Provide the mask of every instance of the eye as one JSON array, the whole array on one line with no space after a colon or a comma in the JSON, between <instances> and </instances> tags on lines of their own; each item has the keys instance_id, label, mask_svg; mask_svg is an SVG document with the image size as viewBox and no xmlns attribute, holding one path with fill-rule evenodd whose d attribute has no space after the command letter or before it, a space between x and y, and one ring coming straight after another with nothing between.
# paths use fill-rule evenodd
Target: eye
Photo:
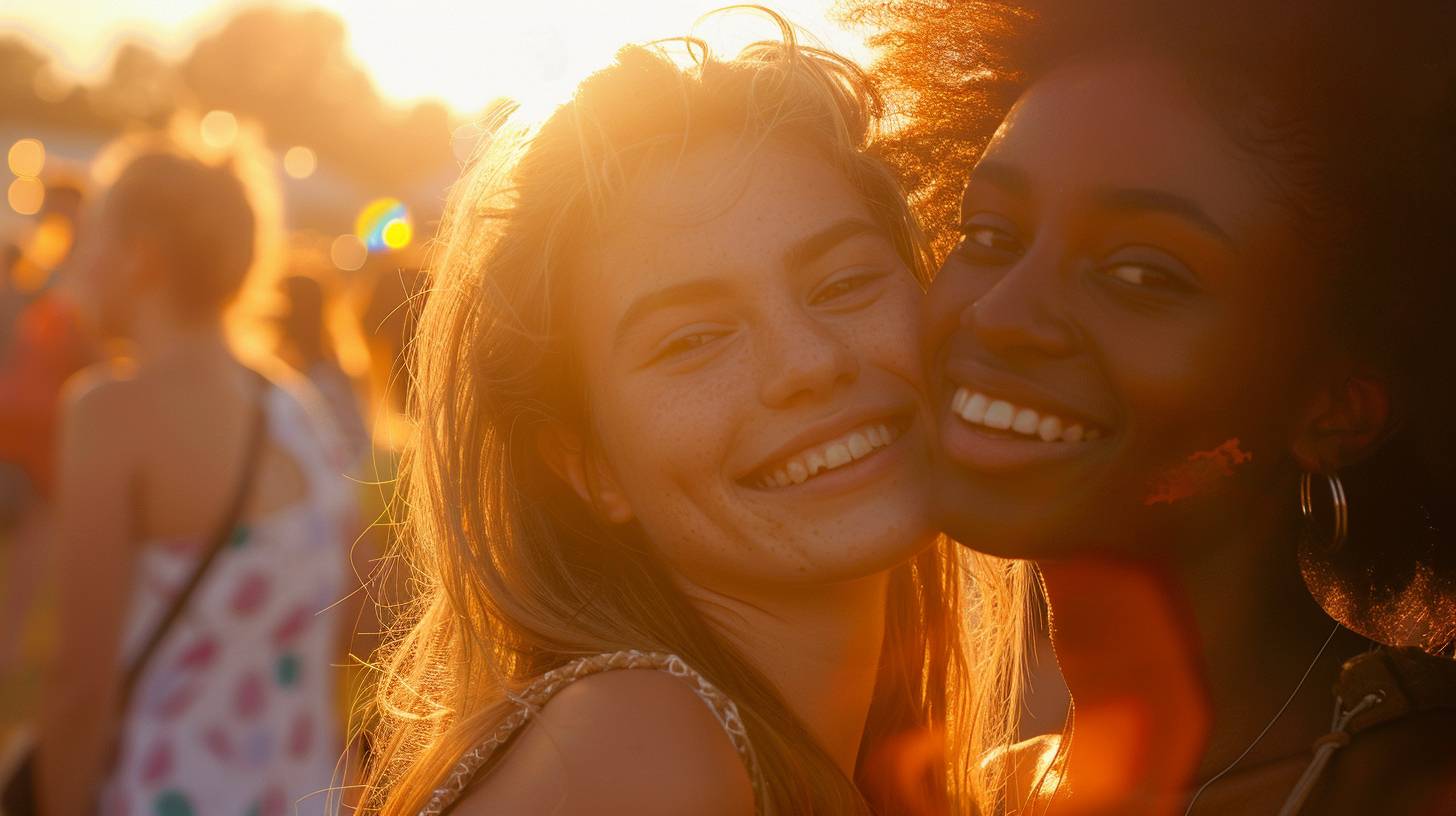
<instances>
[{"instance_id":1,"label":"eye","mask_svg":"<svg viewBox=\"0 0 1456 816\"><path fill-rule=\"evenodd\" d=\"M811 305L821 305L851 295L883 277L883 273L877 272L861 272L853 274L844 275L829 282L814 292L810 299Z\"/></svg>"},{"instance_id":2,"label":"eye","mask_svg":"<svg viewBox=\"0 0 1456 816\"><path fill-rule=\"evenodd\" d=\"M988 249L1000 251L1014 251L1019 249L1019 242L1010 234L1004 230L990 226L978 226L972 225L966 229L966 240L971 243L977 244Z\"/></svg>"},{"instance_id":3,"label":"eye","mask_svg":"<svg viewBox=\"0 0 1456 816\"><path fill-rule=\"evenodd\" d=\"M1173 272L1155 265L1144 263L1115 263L1102 268L1100 272L1107 277L1129 286L1149 290L1186 291L1192 288L1187 282Z\"/></svg>"},{"instance_id":4,"label":"eye","mask_svg":"<svg viewBox=\"0 0 1456 816\"><path fill-rule=\"evenodd\" d=\"M694 352L711 344L723 336L722 332L694 332L679 336L671 340L662 347L654 358L654 361L670 359Z\"/></svg>"},{"instance_id":5,"label":"eye","mask_svg":"<svg viewBox=\"0 0 1456 816\"><path fill-rule=\"evenodd\" d=\"M969 221L961 226L960 231L964 237L957 249L957 253L974 263L995 264L1008 262L1024 253L1024 247L1019 237L1002 218L988 214L979 214L974 221ZM997 223L988 223L988 219L994 219Z\"/></svg>"}]
</instances>

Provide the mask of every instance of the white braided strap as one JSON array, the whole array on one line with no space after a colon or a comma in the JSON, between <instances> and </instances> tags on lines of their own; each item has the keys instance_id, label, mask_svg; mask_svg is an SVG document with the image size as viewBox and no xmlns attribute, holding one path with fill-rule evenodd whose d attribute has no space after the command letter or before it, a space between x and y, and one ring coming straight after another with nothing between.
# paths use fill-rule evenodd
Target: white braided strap
<instances>
[{"instance_id":1,"label":"white braided strap","mask_svg":"<svg viewBox=\"0 0 1456 816\"><path fill-rule=\"evenodd\" d=\"M506 717L489 737L464 754L441 785L434 790L431 799L419 812L419 816L437 816L458 799L477 772L510 737L534 717L555 694L571 683L586 676L614 670L649 669L663 671L688 683L694 692L708 707L718 721L748 770L757 802L760 797L760 775L757 760L735 703L676 655L663 653L629 650L580 658L542 675L519 695L511 695L519 707Z\"/></svg>"}]
</instances>

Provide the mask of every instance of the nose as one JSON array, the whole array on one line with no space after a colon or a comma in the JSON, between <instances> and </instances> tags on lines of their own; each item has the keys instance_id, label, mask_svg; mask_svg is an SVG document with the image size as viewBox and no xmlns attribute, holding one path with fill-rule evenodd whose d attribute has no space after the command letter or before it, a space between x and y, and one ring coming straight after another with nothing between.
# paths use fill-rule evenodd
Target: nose
<instances>
[{"instance_id":1,"label":"nose","mask_svg":"<svg viewBox=\"0 0 1456 816\"><path fill-rule=\"evenodd\" d=\"M835 329L802 309L794 309L775 318L761 335L764 340L756 345L762 371L760 397L765 405L776 408L788 407L803 402L813 402L831 395L838 389L855 381L859 374L859 360L852 347Z\"/></svg>"},{"instance_id":2,"label":"nose","mask_svg":"<svg viewBox=\"0 0 1456 816\"><path fill-rule=\"evenodd\" d=\"M1008 360L1067 357L1076 351L1078 333L1066 317L1061 299L1066 295L1061 290L1064 282L1052 260L1029 253L991 287L966 305L960 316L961 323L970 329L986 349Z\"/></svg>"}]
</instances>

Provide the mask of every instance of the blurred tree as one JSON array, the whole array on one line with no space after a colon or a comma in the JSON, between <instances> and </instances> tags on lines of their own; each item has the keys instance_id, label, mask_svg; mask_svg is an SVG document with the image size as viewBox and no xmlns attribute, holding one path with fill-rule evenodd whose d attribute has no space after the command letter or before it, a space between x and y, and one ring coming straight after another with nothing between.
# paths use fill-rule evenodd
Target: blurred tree
<instances>
[{"instance_id":1,"label":"blurred tree","mask_svg":"<svg viewBox=\"0 0 1456 816\"><path fill-rule=\"evenodd\" d=\"M440 106L427 106L402 115L382 103L370 79L347 51L346 31L339 18L322 11L262 7L243 10L214 34L198 41L181 66L181 74L202 109L223 108L261 122L277 147L306 143L325 161L335 161L361 180L398 184L431 172L450 160L448 113Z\"/></svg>"},{"instance_id":2,"label":"blurred tree","mask_svg":"<svg viewBox=\"0 0 1456 816\"><path fill-rule=\"evenodd\" d=\"M174 67L151 49L134 42L126 42L121 45L114 56L109 76L99 91L97 102L110 117L123 121L139 121L154 125L162 125L177 108L183 97L183 90Z\"/></svg>"}]
</instances>

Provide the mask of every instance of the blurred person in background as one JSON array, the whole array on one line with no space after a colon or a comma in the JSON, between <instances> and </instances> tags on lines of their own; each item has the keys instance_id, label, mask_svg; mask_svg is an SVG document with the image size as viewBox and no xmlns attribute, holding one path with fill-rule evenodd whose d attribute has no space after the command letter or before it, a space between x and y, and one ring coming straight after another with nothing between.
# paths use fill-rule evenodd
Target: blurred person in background
<instances>
[{"instance_id":1,"label":"blurred person in background","mask_svg":"<svg viewBox=\"0 0 1456 816\"><path fill-rule=\"evenodd\" d=\"M927 260L898 184L864 151L883 110L859 68L835 55L798 46L781 20L783 38L721 61L691 42L695 64L684 68L655 48L630 47L530 135L500 135L454 189L411 357L413 434L403 465L404 552L424 591L382 677L381 732L368 805L385 813L730 814L970 813L996 783L979 763L980 750L1009 736L1016 670L1001 649L1014 642L1022 599L1004 565L951 546L926 525L927 422L915 333Z\"/></svg>"},{"instance_id":2,"label":"blurred person in background","mask_svg":"<svg viewBox=\"0 0 1456 816\"><path fill-rule=\"evenodd\" d=\"M300 378L262 375L234 355L223 316L263 260L270 226L269 182L242 149L226 160L204 160L170 139L126 142L106 157L120 170L96 209L76 269L78 284L104 333L129 343L131 360L86 370L66 387L57 482L56 534L59 635L42 700L39 735L39 794L44 812L57 816L96 812L173 814L322 812L342 746L337 716L338 662L350 615L334 606L349 593L348 554L354 520L345 454L325 408ZM122 704L121 679L212 540L225 542Z\"/></svg>"},{"instance_id":3,"label":"blurred person in background","mask_svg":"<svg viewBox=\"0 0 1456 816\"><path fill-rule=\"evenodd\" d=\"M0 547L4 573L0 590L0 678L13 668L27 629L31 607L43 583L47 511L52 492L56 432L61 391L66 379L99 357L99 349L65 293L63 269L75 243L83 197L81 182L65 173L49 172L42 207L21 239L6 244L4 265L0 272Z\"/></svg>"},{"instance_id":4,"label":"blurred person in background","mask_svg":"<svg viewBox=\"0 0 1456 816\"><path fill-rule=\"evenodd\" d=\"M1451 326L1456 294L1456 5L1420 0L1374 11L1368 3L1325 0L1250 2L1032 0L943 4L865 2L863 17L884 27L882 71L911 114L888 146L949 238L945 262L931 289L927 341L942 453L934 480L939 517L949 533L972 548L1038 563L1051 611L1053 644L1076 706L1065 730L1007 753L1026 772L1007 807L1027 813L1451 814L1456 804L1456 422Z\"/></svg>"},{"instance_id":5,"label":"blurred person in background","mask_svg":"<svg viewBox=\"0 0 1456 816\"><path fill-rule=\"evenodd\" d=\"M343 438L352 469L363 468L369 455L370 440L355 382L342 365L335 335L335 326L340 320L345 296L325 255L310 248L298 247L291 251L288 272L278 283L280 308L274 319L279 358L307 379L327 405ZM358 320L345 311L342 318Z\"/></svg>"}]
</instances>

